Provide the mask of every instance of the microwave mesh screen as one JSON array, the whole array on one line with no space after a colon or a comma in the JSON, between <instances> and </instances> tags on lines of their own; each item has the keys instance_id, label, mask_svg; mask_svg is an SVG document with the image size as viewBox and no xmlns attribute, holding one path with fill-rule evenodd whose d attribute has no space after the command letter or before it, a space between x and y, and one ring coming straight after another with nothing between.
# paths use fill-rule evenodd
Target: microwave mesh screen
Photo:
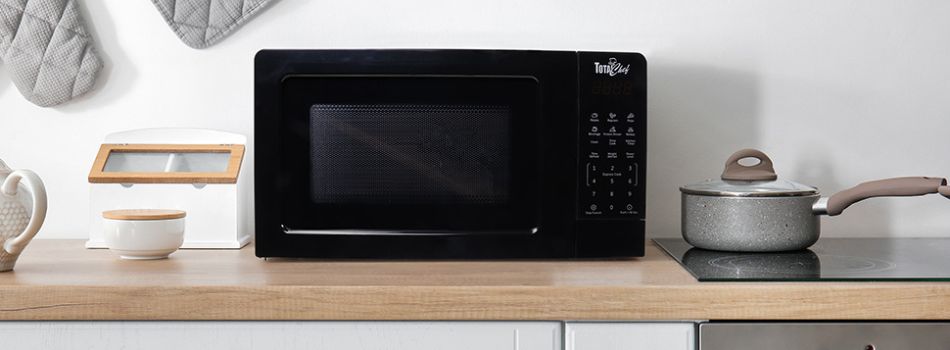
<instances>
[{"instance_id":1,"label":"microwave mesh screen","mask_svg":"<svg viewBox=\"0 0 950 350\"><path fill-rule=\"evenodd\" d=\"M310 111L310 140L311 200L316 203L402 204L499 204L508 202L511 171L510 108L506 106L480 105L390 105L368 104L314 104Z\"/></svg>"}]
</instances>

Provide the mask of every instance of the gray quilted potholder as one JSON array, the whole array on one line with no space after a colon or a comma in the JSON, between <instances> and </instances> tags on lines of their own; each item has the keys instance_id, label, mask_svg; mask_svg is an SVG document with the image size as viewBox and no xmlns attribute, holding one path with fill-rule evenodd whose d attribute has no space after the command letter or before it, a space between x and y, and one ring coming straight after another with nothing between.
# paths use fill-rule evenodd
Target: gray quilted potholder
<instances>
[{"instance_id":1,"label":"gray quilted potholder","mask_svg":"<svg viewBox=\"0 0 950 350\"><path fill-rule=\"evenodd\" d=\"M0 0L0 60L10 73L11 79L23 96L38 106L49 107L66 102L91 90L102 65L82 19L76 0Z\"/></svg>"},{"instance_id":2,"label":"gray quilted potholder","mask_svg":"<svg viewBox=\"0 0 950 350\"><path fill-rule=\"evenodd\" d=\"M185 44L193 48L199 49L208 47L218 42L255 16L270 3L278 0L151 0L170 27Z\"/></svg>"}]
</instances>

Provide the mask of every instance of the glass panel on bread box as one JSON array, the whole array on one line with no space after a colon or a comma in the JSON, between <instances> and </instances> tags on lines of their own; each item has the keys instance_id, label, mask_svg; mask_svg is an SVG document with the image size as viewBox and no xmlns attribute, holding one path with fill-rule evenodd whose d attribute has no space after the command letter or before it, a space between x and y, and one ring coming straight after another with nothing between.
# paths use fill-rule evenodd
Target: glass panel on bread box
<instances>
[{"instance_id":1,"label":"glass panel on bread box","mask_svg":"<svg viewBox=\"0 0 950 350\"><path fill-rule=\"evenodd\" d=\"M90 172L89 181L95 183L235 183L243 159L244 145L147 145L103 144Z\"/></svg>"}]
</instances>

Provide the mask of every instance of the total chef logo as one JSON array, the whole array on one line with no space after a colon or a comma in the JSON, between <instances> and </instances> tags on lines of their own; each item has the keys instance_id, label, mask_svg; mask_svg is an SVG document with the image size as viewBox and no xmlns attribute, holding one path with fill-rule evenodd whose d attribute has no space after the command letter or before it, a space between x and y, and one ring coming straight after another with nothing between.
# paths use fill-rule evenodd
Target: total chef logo
<instances>
[{"instance_id":1,"label":"total chef logo","mask_svg":"<svg viewBox=\"0 0 950 350\"><path fill-rule=\"evenodd\" d=\"M606 74L610 76L615 76L621 73L625 75L629 72L630 64L624 65L619 62L616 58L609 58L606 64L602 64L601 62L594 62L595 74Z\"/></svg>"}]
</instances>

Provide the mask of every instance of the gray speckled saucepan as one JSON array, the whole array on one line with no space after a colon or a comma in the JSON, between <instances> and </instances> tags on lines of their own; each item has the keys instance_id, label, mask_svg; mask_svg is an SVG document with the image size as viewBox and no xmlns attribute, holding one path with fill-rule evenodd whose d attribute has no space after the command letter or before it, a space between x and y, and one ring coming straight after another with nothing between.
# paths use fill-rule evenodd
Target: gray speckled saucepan
<instances>
[{"instance_id":1,"label":"gray speckled saucepan","mask_svg":"<svg viewBox=\"0 0 950 350\"><path fill-rule=\"evenodd\" d=\"M886 196L918 196L937 192L950 199L950 189L945 178L923 177L902 177L866 182L828 197L821 197L817 188L786 180L779 180L770 158L762 152L754 149L743 149L733 154L727 161L720 180L711 180L681 187L682 209L682 234L687 242L698 248L725 251L752 252L773 252L805 249L817 241L820 233L819 215L835 216L851 205L867 198ZM751 165L740 164L740 160L751 158L758 162Z\"/></svg>"}]
</instances>

